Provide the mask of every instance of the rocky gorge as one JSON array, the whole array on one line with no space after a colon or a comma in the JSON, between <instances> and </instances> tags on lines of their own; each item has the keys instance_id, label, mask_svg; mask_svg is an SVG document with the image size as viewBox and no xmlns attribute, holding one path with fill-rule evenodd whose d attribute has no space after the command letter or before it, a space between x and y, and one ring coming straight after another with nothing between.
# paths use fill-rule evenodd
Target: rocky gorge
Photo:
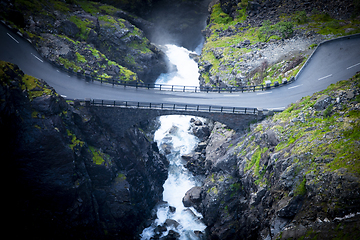
<instances>
[{"instance_id":1,"label":"rocky gorge","mask_svg":"<svg viewBox=\"0 0 360 240\"><path fill-rule=\"evenodd\" d=\"M190 130L200 141L193 153L181 156L187 168L204 181L199 186L189 189L182 199L184 207L193 207L200 212L207 227L205 235L197 233L203 239L357 239L360 234L359 147L360 75L331 86L326 90L304 98L260 122L251 124L246 131L237 132L220 123L192 118ZM154 214L152 208L162 201L163 185L168 175L169 163L153 141L153 137L146 129L150 122L141 123L126 131L125 136L117 136L104 126L87 107L76 101L66 101L43 81L24 74L15 65L0 62L0 130L6 142L1 145L12 180L6 186L11 197L6 197L6 206L10 206L6 219L14 237L31 237L42 239L138 239L142 230L149 226ZM266 80L277 81L293 76L319 42L337 36L359 32L359 18L350 16L356 11L357 1L247 1L221 0L210 3L210 16L204 31L205 43L201 56L191 55L198 61L201 86L215 86L259 84ZM77 1L3 1L0 15L34 44L43 57L56 64L76 72L91 72L94 76L132 81L152 82L162 72L167 71L167 61L159 47L150 42L148 32L155 29L154 23L132 14L147 15L151 6L159 1L133 2L128 6L124 1L105 1L121 9L97 2ZM285 37L276 32L264 41L259 38L261 27L275 28L276 23L293 22L293 33ZM171 36L185 35L189 22L177 28L173 25L166 30L174 30ZM179 239L175 231L167 236L156 235L154 239ZM179 224L169 220L165 224L175 226ZM171 5L177 1L166 1Z\"/></svg>"}]
</instances>

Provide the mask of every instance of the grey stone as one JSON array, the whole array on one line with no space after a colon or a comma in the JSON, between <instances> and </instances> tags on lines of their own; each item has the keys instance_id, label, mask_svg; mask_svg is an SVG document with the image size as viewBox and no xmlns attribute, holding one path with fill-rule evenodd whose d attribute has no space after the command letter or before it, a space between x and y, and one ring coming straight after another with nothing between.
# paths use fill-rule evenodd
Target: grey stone
<instances>
[{"instance_id":1,"label":"grey stone","mask_svg":"<svg viewBox=\"0 0 360 240\"><path fill-rule=\"evenodd\" d=\"M330 96L326 95L325 95L321 97L316 101L316 102L313 107L317 110L320 111L318 110L323 110L328 107L331 103L332 99Z\"/></svg>"}]
</instances>

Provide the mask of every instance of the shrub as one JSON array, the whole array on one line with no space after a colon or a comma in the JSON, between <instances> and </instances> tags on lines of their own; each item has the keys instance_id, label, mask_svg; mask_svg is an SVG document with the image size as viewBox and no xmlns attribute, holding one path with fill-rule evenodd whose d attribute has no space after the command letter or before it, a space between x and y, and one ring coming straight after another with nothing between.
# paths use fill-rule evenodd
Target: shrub
<instances>
[{"instance_id":1,"label":"shrub","mask_svg":"<svg viewBox=\"0 0 360 240\"><path fill-rule=\"evenodd\" d=\"M304 11L300 11L296 12L293 18L296 23L299 24L303 24L307 22L308 22L307 15L306 17L306 12Z\"/></svg>"},{"instance_id":2,"label":"shrub","mask_svg":"<svg viewBox=\"0 0 360 240\"><path fill-rule=\"evenodd\" d=\"M284 38L288 38L292 36L293 32L293 24L290 22L280 22L276 24L272 25L270 21L266 19L263 23L262 27L259 28L258 36L259 40L265 42L269 40L272 36L276 36Z\"/></svg>"}]
</instances>

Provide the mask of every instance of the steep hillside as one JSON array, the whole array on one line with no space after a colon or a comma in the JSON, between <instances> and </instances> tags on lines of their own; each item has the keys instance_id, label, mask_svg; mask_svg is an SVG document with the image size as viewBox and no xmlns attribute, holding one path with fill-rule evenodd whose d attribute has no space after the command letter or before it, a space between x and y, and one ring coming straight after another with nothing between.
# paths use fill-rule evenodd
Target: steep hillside
<instances>
[{"instance_id":1,"label":"steep hillside","mask_svg":"<svg viewBox=\"0 0 360 240\"><path fill-rule=\"evenodd\" d=\"M206 39L199 62L200 82L201 86L229 86L258 85L268 81L281 83L285 79L295 76L315 47L322 41L339 36L360 33L360 4L358 0L338 1L309 1L297 0L293 1L283 0L279 1L271 0L264 1L230 0L213 1L207 27L203 32Z\"/></svg>"},{"instance_id":2,"label":"steep hillside","mask_svg":"<svg viewBox=\"0 0 360 240\"><path fill-rule=\"evenodd\" d=\"M239 134L219 123L215 124L209 138L200 143L196 154L188 162L189 169L198 174L205 173L206 179L196 199L183 198L187 204L195 206L203 215L208 228L209 239L357 239L360 235L360 116L360 73L352 78L330 86L325 90L304 98L288 107L284 112L275 114L259 123L252 125L246 134ZM199 189L191 189L186 196L190 196L191 192Z\"/></svg>"},{"instance_id":3,"label":"steep hillside","mask_svg":"<svg viewBox=\"0 0 360 240\"><path fill-rule=\"evenodd\" d=\"M132 239L140 233L152 209L158 201L162 200L163 184L167 177L168 161L137 127L130 129L122 136L117 136L103 126L91 111L77 102L67 102L44 82L24 74L17 66L1 61L0 66L0 130L3 141L1 148L4 163L3 168L9 179L5 185L7 192L4 196L6 208L6 226L12 238L61 239L119 239Z\"/></svg>"},{"instance_id":4,"label":"steep hillside","mask_svg":"<svg viewBox=\"0 0 360 240\"><path fill-rule=\"evenodd\" d=\"M14 28L19 30L23 36L32 42L42 56L55 64L63 67L70 71L89 74L96 77L115 78L124 81L133 81L154 82L160 74L167 71L167 60L165 55L145 37L144 31L152 29L152 24L140 18L109 5L87 1L68 1L52 0L30 1L15 0L11 1L1 1L0 18Z\"/></svg>"}]
</instances>

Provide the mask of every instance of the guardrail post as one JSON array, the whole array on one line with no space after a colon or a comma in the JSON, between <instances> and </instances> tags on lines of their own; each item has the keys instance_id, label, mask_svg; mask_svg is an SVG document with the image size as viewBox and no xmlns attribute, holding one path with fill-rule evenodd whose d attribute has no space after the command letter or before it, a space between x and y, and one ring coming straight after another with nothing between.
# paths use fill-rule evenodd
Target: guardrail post
<instances>
[{"instance_id":1,"label":"guardrail post","mask_svg":"<svg viewBox=\"0 0 360 240\"><path fill-rule=\"evenodd\" d=\"M235 113L235 107L233 107L233 113Z\"/></svg>"},{"instance_id":2,"label":"guardrail post","mask_svg":"<svg viewBox=\"0 0 360 240\"><path fill-rule=\"evenodd\" d=\"M173 87L175 86L172 85L171 91L173 91Z\"/></svg>"},{"instance_id":3,"label":"guardrail post","mask_svg":"<svg viewBox=\"0 0 360 240\"><path fill-rule=\"evenodd\" d=\"M151 103L149 103L149 107L151 110Z\"/></svg>"},{"instance_id":4,"label":"guardrail post","mask_svg":"<svg viewBox=\"0 0 360 240\"><path fill-rule=\"evenodd\" d=\"M103 101L102 99L101 105L103 106Z\"/></svg>"},{"instance_id":5,"label":"guardrail post","mask_svg":"<svg viewBox=\"0 0 360 240\"><path fill-rule=\"evenodd\" d=\"M223 107L221 107L221 112L223 112Z\"/></svg>"},{"instance_id":6,"label":"guardrail post","mask_svg":"<svg viewBox=\"0 0 360 240\"><path fill-rule=\"evenodd\" d=\"M148 84L148 91L150 88L150 84Z\"/></svg>"},{"instance_id":7,"label":"guardrail post","mask_svg":"<svg viewBox=\"0 0 360 240\"><path fill-rule=\"evenodd\" d=\"M246 113L247 107L246 109L245 107L245 115Z\"/></svg>"},{"instance_id":8,"label":"guardrail post","mask_svg":"<svg viewBox=\"0 0 360 240\"><path fill-rule=\"evenodd\" d=\"M241 90L243 94L243 86L241 86Z\"/></svg>"},{"instance_id":9,"label":"guardrail post","mask_svg":"<svg viewBox=\"0 0 360 240\"><path fill-rule=\"evenodd\" d=\"M91 99L89 98L85 98L85 106L88 107L90 106Z\"/></svg>"},{"instance_id":10,"label":"guardrail post","mask_svg":"<svg viewBox=\"0 0 360 240\"><path fill-rule=\"evenodd\" d=\"M115 100L114 102L114 108L116 105Z\"/></svg>"},{"instance_id":11,"label":"guardrail post","mask_svg":"<svg viewBox=\"0 0 360 240\"><path fill-rule=\"evenodd\" d=\"M124 83L124 88L126 88L126 80Z\"/></svg>"},{"instance_id":12,"label":"guardrail post","mask_svg":"<svg viewBox=\"0 0 360 240\"><path fill-rule=\"evenodd\" d=\"M138 109L140 107L140 103L138 101L137 105Z\"/></svg>"},{"instance_id":13,"label":"guardrail post","mask_svg":"<svg viewBox=\"0 0 360 240\"><path fill-rule=\"evenodd\" d=\"M209 112L211 112L211 106L209 106Z\"/></svg>"},{"instance_id":14,"label":"guardrail post","mask_svg":"<svg viewBox=\"0 0 360 240\"><path fill-rule=\"evenodd\" d=\"M184 85L183 92L185 92L186 85L185 87Z\"/></svg>"},{"instance_id":15,"label":"guardrail post","mask_svg":"<svg viewBox=\"0 0 360 240\"><path fill-rule=\"evenodd\" d=\"M160 90L161 92L161 87L162 85L160 83Z\"/></svg>"},{"instance_id":16,"label":"guardrail post","mask_svg":"<svg viewBox=\"0 0 360 240\"><path fill-rule=\"evenodd\" d=\"M195 87L195 94L197 91L197 87Z\"/></svg>"},{"instance_id":17,"label":"guardrail post","mask_svg":"<svg viewBox=\"0 0 360 240\"><path fill-rule=\"evenodd\" d=\"M199 105L197 105L197 111L199 111Z\"/></svg>"},{"instance_id":18,"label":"guardrail post","mask_svg":"<svg viewBox=\"0 0 360 240\"><path fill-rule=\"evenodd\" d=\"M185 111L187 111L187 105L185 105Z\"/></svg>"},{"instance_id":19,"label":"guardrail post","mask_svg":"<svg viewBox=\"0 0 360 240\"><path fill-rule=\"evenodd\" d=\"M175 105L174 103L173 110L175 110Z\"/></svg>"},{"instance_id":20,"label":"guardrail post","mask_svg":"<svg viewBox=\"0 0 360 240\"><path fill-rule=\"evenodd\" d=\"M127 100L125 103L125 107L127 107Z\"/></svg>"},{"instance_id":21,"label":"guardrail post","mask_svg":"<svg viewBox=\"0 0 360 240\"><path fill-rule=\"evenodd\" d=\"M161 109L163 109L163 102L161 105Z\"/></svg>"},{"instance_id":22,"label":"guardrail post","mask_svg":"<svg viewBox=\"0 0 360 240\"><path fill-rule=\"evenodd\" d=\"M136 82L136 89L138 89L138 82Z\"/></svg>"}]
</instances>

